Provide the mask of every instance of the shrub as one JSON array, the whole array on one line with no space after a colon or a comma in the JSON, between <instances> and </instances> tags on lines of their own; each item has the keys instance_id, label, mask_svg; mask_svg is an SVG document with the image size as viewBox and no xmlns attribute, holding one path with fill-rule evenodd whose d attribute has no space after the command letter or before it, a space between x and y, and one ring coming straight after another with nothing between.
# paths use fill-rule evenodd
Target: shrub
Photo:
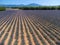
<instances>
[{"instance_id":1,"label":"shrub","mask_svg":"<svg viewBox=\"0 0 60 45\"><path fill-rule=\"evenodd\" d=\"M0 11L2 11L6 10L5 7L0 7Z\"/></svg>"}]
</instances>

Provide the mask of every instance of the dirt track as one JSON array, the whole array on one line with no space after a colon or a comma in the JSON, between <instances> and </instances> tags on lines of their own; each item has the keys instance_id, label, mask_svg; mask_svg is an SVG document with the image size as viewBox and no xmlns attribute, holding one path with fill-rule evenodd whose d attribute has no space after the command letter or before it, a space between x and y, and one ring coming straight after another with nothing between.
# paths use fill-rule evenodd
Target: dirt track
<instances>
[{"instance_id":1,"label":"dirt track","mask_svg":"<svg viewBox=\"0 0 60 45\"><path fill-rule=\"evenodd\" d=\"M52 23L47 20L43 19L42 16L38 16L36 13L35 16L33 12L27 12L29 11L25 12L24 10L17 11L19 10L15 11L17 10L13 11L15 10L11 11L10 9L10 11L0 12L0 44L9 45L57 45L57 42L60 42L60 27L58 27ZM37 15L37 16L36 17L36 15Z\"/></svg>"}]
</instances>

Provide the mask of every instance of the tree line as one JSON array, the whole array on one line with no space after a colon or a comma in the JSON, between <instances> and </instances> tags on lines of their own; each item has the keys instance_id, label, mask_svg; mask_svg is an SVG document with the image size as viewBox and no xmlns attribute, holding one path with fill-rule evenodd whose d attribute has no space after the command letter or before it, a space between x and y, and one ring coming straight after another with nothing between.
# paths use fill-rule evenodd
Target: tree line
<instances>
[{"instance_id":1,"label":"tree line","mask_svg":"<svg viewBox=\"0 0 60 45\"><path fill-rule=\"evenodd\" d=\"M11 7L9 8L17 9L28 10L60 10L60 6L43 6L35 7L31 7L27 6L29 7ZM7 7L0 7L0 11L2 11L6 10Z\"/></svg>"},{"instance_id":2,"label":"tree line","mask_svg":"<svg viewBox=\"0 0 60 45\"><path fill-rule=\"evenodd\" d=\"M26 10L60 10L60 6L41 6L37 7L19 7L19 9Z\"/></svg>"}]
</instances>

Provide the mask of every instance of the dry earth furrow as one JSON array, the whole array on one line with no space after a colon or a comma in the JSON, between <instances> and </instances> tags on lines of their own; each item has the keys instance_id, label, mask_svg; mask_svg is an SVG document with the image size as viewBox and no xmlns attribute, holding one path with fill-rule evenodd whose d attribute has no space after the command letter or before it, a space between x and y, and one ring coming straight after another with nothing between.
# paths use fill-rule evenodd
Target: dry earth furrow
<instances>
[{"instance_id":1,"label":"dry earth furrow","mask_svg":"<svg viewBox=\"0 0 60 45\"><path fill-rule=\"evenodd\" d=\"M35 45L35 43L33 39L33 37L30 31L28 30L30 30L28 26L26 21L24 20L26 27L28 33L31 41L32 45Z\"/></svg>"},{"instance_id":2,"label":"dry earth furrow","mask_svg":"<svg viewBox=\"0 0 60 45\"><path fill-rule=\"evenodd\" d=\"M13 25L9 25L11 26L9 33L8 31L8 36L4 43L4 45L8 45L9 40L12 33L12 30L14 25L15 19L12 24Z\"/></svg>"},{"instance_id":3,"label":"dry earth furrow","mask_svg":"<svg viewBox=\"0 0 60 45\"><path fill-rule=\"evenodd\" d=\"M5 11L1 13L0 11L0 45L4 45L2 44L7 45L58 45L60 42L60 29L59 25L60 27L59 23L60 21L59 16L58 14L55 20L55 17L57 15L53 16L52 13L50 17L50 15L46 15L49 13L46 13L50 11L44 12L43 9L40 13L40 10L32 10L34 11L30 10L7 10L9 11ZM51 11L49 12L51 13ZM44 14L45 13L47 14ZM56 21L58 22L55 22Z\"/></svg>"},{"instance_id":4,"label":"dry earth furrow","mask_svg":"<svg viewBox=\"0 0 60 45\"><path fill-rule=\"evenodd\" d=\"M16 22L14 32L12 41L11 45L15 45L14 44L16 40L15 36L16 38L16 34L17 22L17 17L15 17Z\"/></svg>"},{"instance_id":5,"label":"dry earth furrow","mask_svg":"<svg viewBox=\"0 0 60 45\"><path fill-rule=\"evenodd\" d=\"M37 31L38 35L40 35L43 40L45 40L46 45L50 45L46 39L43 36L35 26L30 20L28 22L30 22L31 24L29 24L33 26L33 28L31 29L36 30L35 34ZM38 39L38 42L41 42L39 41L39 38L37 38ZM28 19L27 19L28 20ZM34 28L34 29L33 28ZM35 35L36 35L36 34Z\"/></svg>"},{"instance_id":6,"label":"dry earth furrow","mask_svg":"<svg viewBox=\"0 0 60 45\"><path fill-rule=\"evenodd\" d=\"M7 37L8 33L7 31L8 31L13 21L13 20L12 18L11 22L7 28L6 28L4 33L0 39L0 42L4 41L6 39L5 36Z\"/></svg>"},{"instance_id":7,"label":"dry earth furrow","mask_svg":"<svg viewBox=\"0 0 60 45\"><path fill-rule=\"evenodd\" d=\"M0 30L1 30L0 33L1 34L2 30L3 32L5 28L6 30L6 28L9 24L12 19L11 18L13 17L9 17L7 21L6 19L6 22L1 25ZM7 23L7 24L6 25L6 23Z\"/></svg>"},{"instance_id":8,"label":"dry earth furrow","mask_svg":"<svg viewBox=\"0 0 60 45\"><path fill-rule=\"evenodd\" d=\"M44 37L45 38L46 38L48 42L49 39L49 43L56 45L54 44L56 43L52 40L51 39L45 32L44 30L45 30L42 26L42 30L40 25L40 28L38 25L38 28L40 32L40 34L41 32ZM36 23L35 25L37 26ZM32 21L32 20L31 19L31 21ZM34 23L34 22L33 21L33 23Z\"/></svg>"},{"instance_id":9,"label":"dry earth furrow","mask_svg":"<svg viewBox=\"0 0 60 45\"><path fill-rule=\"evenodd\" d=\"M29 45L29 42L27 38L27 33L26 32L24 23L23 18L22 19L23 30L24 34L23 32L24 36L25 45Z\"/></svg>"}]
</instances>

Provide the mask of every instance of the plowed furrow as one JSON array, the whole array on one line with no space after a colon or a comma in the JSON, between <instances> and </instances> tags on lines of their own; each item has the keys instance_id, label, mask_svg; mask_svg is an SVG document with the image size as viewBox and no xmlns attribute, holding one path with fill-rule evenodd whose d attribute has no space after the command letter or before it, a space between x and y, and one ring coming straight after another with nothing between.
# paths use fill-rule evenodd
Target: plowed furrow
<instances>
[{"instance_id":1,"label":"plowed furrow","mask_svg":"<svg viewBox=\"0 0 60 45\"><path fill-rule=\"evenodd\" d=\"M7 45L58 45L59 42L60 44L60 27L57 25L59 24L55 25L54 21L52 24L52 20L51 22L49 18L51 18L48 16L47 18L46 15L39 15L37 11L36 13L36 10L35 10L31 12L31 10L27 11L28 10L16 10L18 11L14 10L9 10L11 11L5 11L1 13L0 14L0 44L4 45L2 44ZM53 19L52 16L50 17ZM55 22L57 23L59 22Z\"/></svg>"}]
</instances>

